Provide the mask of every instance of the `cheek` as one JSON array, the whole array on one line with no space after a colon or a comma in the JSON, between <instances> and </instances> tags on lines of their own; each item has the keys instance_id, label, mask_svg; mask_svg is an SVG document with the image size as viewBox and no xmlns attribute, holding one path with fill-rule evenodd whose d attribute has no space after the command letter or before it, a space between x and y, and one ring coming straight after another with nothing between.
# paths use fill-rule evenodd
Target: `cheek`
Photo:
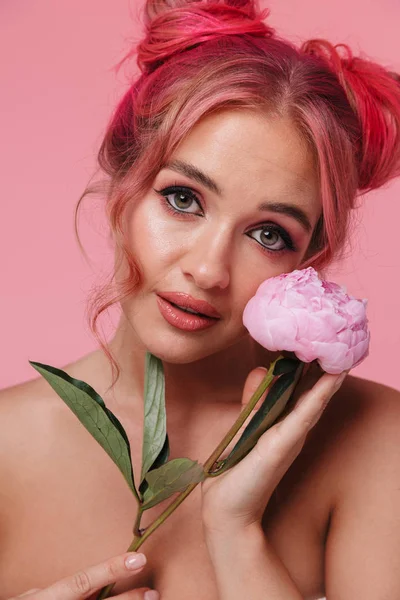
<instances>
[{"instance_id":1,"label":"cheek","mask_svg":"<svg viewBox=\"0 0 400 600\"><path fill-rule=\"evenodd\" d=\"M135 256L142 266L144 272L143 275L147 277L157 273L164 266L170 264L178 257L183 246L184 240L178 223L166 219L157 202L144 202L135 210L131 217L129 232L131 253L135 259Z\"/></svg>"},{"instance_id":2,"label":"cheek","mask_svg":"<svg viewBox=\"0 0 400 600\"><path fill-rule=\"evenodd\" d=\"M298 255L278 259L271 258L269 260L263 256L257 257L253 253L246 256L244 260L237 263L235 267L235 275L232 281L235 291L232 295L233 309L240 319L247 303L256 293L260 285L266 280L297 268L295 263L298 259Z\"/></svg>"},{"instance_id":3,"label":"cheek","mask_svg":"<svg viewBox=\"0 0 400 600\"><path fill-rule=\"evenodd\" d=\"M248 252L246 257L244 251L240 261L238 261L235 267L235 274L234 279L235 283L235 287L237 291L235 295L244 306L255 294L261 283L268 279L279 275L285 272L292 270L292 266L288 264L288 259L269 257L262 255L258 256L258 252L253 250L253 252Z\"/></svg>"},{"instance_id":4,"label":"cheek","mask_svg":"<svg viewBox=\"0 0 400 600\"><path fill-rule=\"evenodd\" d=\"M242 325L242 314L247 303L255 294L259 286L268 276L265 272L258 272L254 269L249 269L249 263L236 266L234 279L231 280L231 303L232 313L236 316L235 320Z\"/></svg>"}]
</instances>

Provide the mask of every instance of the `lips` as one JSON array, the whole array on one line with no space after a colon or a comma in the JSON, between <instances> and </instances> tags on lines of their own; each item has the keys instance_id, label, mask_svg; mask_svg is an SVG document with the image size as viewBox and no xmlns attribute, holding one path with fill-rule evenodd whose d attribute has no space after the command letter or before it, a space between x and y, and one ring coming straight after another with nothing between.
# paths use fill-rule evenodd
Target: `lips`
<instances>
[{"instance_id":1,"label":"lips","mask_svg":"<svg viewBox=\"0 0 400 600\"><path fill-rule=\"evenodd\" d=\"M188 294L180 292L163 292L157 294L162 298L179 307L209 317L210 318L219 319L222 317L213 306L204 300L199 300L194 298Z\"/></svg>"}]
</instances>

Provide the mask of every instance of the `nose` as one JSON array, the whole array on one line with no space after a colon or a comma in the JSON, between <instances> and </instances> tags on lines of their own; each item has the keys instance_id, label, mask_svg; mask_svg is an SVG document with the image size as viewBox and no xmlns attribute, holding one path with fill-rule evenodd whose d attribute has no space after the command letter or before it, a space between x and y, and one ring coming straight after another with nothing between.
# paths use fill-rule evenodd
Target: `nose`
<instances>
[{"instance_id":1,"label":"nose","mask_svg":"<svg viewBox=\"0 0 400 600\"><path fill-rule=\"evenodd\" d=\"M188 240L188 244L181 262L181 267L183 272L186 277L192 278L196 286L202 289L211 289L216 287L222 289L226 289L230 282L230 269L232 249L228 231L224 231L220 228L217 232L214 227L207 232L199 235L194 239Z\"/></svg>"}]
</instances>

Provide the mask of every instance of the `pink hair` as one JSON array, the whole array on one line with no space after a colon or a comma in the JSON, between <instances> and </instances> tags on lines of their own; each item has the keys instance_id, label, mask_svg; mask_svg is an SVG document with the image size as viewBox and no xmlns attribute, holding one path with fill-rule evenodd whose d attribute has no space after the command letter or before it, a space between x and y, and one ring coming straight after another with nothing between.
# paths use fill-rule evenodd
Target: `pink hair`
<instances>
[{"instance_id":1,"label":"pink hair","mask_svg":"<svg viewBox=\"0 0 400 600\"><path fill-rule=\"evenodd\" d=\"M320 270L343 254L348 231L351 209L355 207L357 195L380 187L400 173L400 77L370 60L353 56L348 46L331 44L324 40L309 40L299 48L280 38L263 22L269 11L260 12L254 0L201 1L171 0L147 0L145 11L146 36L122 63L136 53L142 74L130 87L118 105L106 132L98 157L100 167L108 175L106 211L115 242L118 260L116 269L126 268L125 277L116 284L113 273L105 284L94 290L87 307L87 318L91 329L119 377L119 367L98 332L97 322L100 315L112 305L135 293L140 283L140 269L132 255L125 229L127 208L146 193L158 172L182 139L202 117L217 110L248 108L267 114L289 117L307 142L314 157L319 176L323 214L315 229L303 267L311 265ZM88 187L78 202L75 214L76 220L81 200L93 190Z\"/></svg>"}]
</instances>

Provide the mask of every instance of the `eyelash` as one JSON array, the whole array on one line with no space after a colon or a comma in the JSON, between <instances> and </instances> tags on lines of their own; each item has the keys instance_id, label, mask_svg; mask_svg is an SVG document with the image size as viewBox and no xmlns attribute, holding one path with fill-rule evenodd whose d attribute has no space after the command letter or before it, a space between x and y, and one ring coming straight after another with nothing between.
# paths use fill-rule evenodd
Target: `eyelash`
<instances>
[{"instance_id":1,"label":"eyelash","mask_svg":"<svg viewBox=\"0 0 400 600\"><path fill-rule=\"evenodd\" d=\"M183 210L176 209L167 199L167 196L179 193L184 194L191 199L203 210L200 202L197 196L190 188L179 186L170 186L160 190L153 188L156 193L160 195L163 200L164 206L170 214L177 215L196 215L196 213L188 213ZM285 244L285 247L277 250L273 250L264 245L253 238L261 248L261 250L270 254L279 254L287 251L296 252L297 250L291 237L286 230L275 224L269 224L269 223L253 229L249 233L264 229L268 229L280 235Z\"/></svg>"}]
</instances>

